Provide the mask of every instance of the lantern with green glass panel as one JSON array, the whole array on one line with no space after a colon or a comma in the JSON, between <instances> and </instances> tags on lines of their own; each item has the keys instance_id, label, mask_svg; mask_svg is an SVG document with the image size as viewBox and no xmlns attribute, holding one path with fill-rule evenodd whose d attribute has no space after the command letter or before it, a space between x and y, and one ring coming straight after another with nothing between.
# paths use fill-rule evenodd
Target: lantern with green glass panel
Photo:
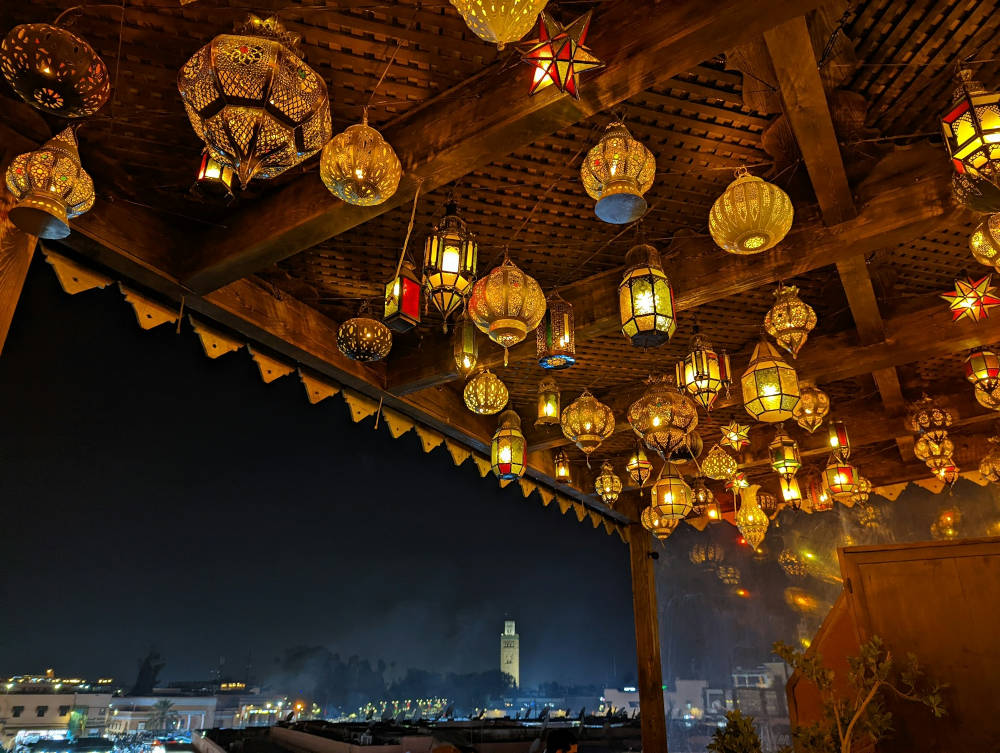
<instances>
[{"instance_id":1,"label":"lantern with green glass panel","mask_svg":"<svg viewBox=\"0 0 1000 753\"><path fill-rule=\"evenodd\" d=\"M676 329L673 292L668 279L663 270L659 254L652 245L641 244L632 248L626 256L627 269L619 288L619 308L623 334L637 347L654 347L668 341Z\"/></svg>"}]
</instances>

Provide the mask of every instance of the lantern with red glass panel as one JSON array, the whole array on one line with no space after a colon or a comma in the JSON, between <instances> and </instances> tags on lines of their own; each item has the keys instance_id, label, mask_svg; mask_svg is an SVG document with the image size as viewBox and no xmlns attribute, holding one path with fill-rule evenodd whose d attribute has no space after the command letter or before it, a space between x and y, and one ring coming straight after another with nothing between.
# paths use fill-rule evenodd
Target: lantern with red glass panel
<instances>
[{"instance_id":1,"label":"lantern with red glass panel","mask_svg":"<svg viewBox=\"0 0 1000 753\"><path fill-rule=\"evenodd\" d=\"M385 286L384 323L395 332L401 333L406 332L420 324L420 304L421 284L418 279L414 265L408 260L404 260L396 277Z\"/></svg>"}]
</instances>

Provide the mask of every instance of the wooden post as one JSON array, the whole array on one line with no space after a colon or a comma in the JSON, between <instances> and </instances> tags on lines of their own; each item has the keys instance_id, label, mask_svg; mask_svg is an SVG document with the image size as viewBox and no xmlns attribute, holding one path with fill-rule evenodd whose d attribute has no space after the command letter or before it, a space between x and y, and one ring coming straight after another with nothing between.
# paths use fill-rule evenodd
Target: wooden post
<instances>
[{"instance_id":1,"label":"wooden post","mask_svg":"<svg viewBox=\"0 0 1000 753\"><path fill-rule=\"evenodd\" d=\"M16 203L11 195L4 189L0 202L0 353L2 351L30 264L37 241L36 237L24 233L15 227L8 219L8 212ZM0 163L5 167L8 160L3 158Z\"/></svg>"}]
</instances>

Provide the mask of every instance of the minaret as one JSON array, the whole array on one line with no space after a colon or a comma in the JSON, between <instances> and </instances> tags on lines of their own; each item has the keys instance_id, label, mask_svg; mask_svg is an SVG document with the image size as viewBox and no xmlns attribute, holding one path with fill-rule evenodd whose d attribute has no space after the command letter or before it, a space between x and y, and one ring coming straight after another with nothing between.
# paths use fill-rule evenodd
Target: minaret
<instances>
[{"instance_id":1,"label":"minaret","mask_svg":"<svg viewBox=\"0 0 1000 753\"><path fill-rule=\"evenodd\" d=\"M504 624L504 631L501 637L500 666L501 671L511 676L515 688L520 686L519 675L519 637L516 631L514 620L506 620Z\"/></svg>"}]
</instances>

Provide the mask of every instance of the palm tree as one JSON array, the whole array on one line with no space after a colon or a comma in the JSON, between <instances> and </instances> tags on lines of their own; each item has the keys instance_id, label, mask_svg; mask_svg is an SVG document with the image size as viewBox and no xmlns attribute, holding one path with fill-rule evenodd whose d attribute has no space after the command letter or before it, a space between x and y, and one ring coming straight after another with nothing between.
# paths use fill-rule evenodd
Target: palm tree
<instances>
[{"instance_id":1,"label":"palm tree","mask_svg":"<svg viewBox=\"0 0 1000 753\"><path fill-rule=\"evenodd\" d=\"M163 699L155 703L152 707L149 722L150 729L158 731L161 730L170 730L175 729L180 717L173 707L173 703L169 700Z\"/></svg>"}]
</instances>

